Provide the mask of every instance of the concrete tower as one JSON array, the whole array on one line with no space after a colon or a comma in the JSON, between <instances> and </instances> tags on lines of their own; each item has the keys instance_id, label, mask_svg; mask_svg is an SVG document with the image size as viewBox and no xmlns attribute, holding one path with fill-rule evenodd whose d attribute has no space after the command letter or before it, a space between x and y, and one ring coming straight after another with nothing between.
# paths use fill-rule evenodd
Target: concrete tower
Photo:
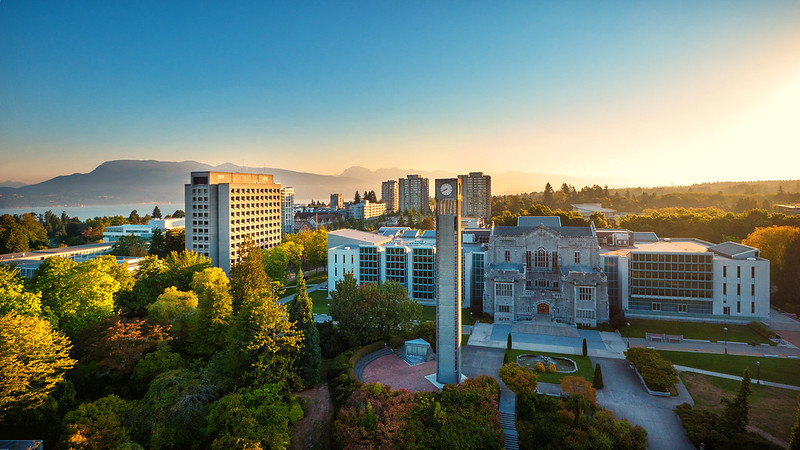
<instances>
[{"instance_id":1,"label":"concrete tower","mask_svg":"<svg viewBox=\"0 0 800 450\"><path fill-rule=\"evenodd\" d=\"M459 383L461 379L461 247L460 230L462 194L461 181L457 178L435 180L436 218L436 274L437 284L436 297L437 313L436 318L437 350L437 381L442 384Z\"/></svg>"}]
</instances>

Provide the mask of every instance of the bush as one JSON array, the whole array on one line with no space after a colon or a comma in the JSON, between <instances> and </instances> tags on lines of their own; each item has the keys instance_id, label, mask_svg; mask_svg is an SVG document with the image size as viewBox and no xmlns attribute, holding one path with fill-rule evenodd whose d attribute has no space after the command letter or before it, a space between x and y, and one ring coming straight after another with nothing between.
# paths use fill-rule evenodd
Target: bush
<instances>
[{"instance_id":1,"label":"bush","mask_svg":"<svg viewBox=\"0 0 800 450\"><path fill-rule=\"evenodd\" d=\"M707 450L735 448L746 448L750 450L765 449L777 449L782 448L773 444L757 434L750 432L726 432L724 424L719 414L705 410L695 410L687 402L676 407L675 412L680 418L690 441L697 447L702 443Z\"/></svg>"},{"instance_id":2,"label":"bush","mask_svg":"<svg viewBox=\"0 0 800 450\"><path fill-rule=\"evenodd\" d=\"M582 354L583 356L587 356L588 352L588 347L586 339L584 337L582 344Z\"/></svg>"},{"instance_id":3,"label":"bush","mask_svg":"<svg viewBox=\"0 0 800 450\"><path fill-rule=\"evenodd\" d=\"M555 365L551 363L551 364L548 365L547 370L548 373L556 373L557 371L557 369Z\"/></svg>"},{"instance_id":4,"label":"bush","mask_svg":"<svg viewBox=\"0 0 800 450\"><path fill-rule=\"evenodd\" d=\"M332 358L347 350L348 346L345 338L335 327L332 322L328 322L318 323L316 324L319 335L321 353L324 358Z\"/></svg>"},{"instance_id":5,"label":"bush","mask_svg":"<svg viewBox=\"0 0 800 450\"><path fill-rule=\"evenodd\" d=\"M645 348L630 348L625 353L626 359L632 362L642 377L645 383L650 390L663 392L667 392L670 387L678 382L677 373L671 362L665 360L656 350Z\"/></svg>"},{"instance_id":6,"label":"bush","mask_svg":"<svg viewBox=\"0 0 800 450\"><path fill-rule=\"evenodd\" d=\"M507 363L502 366L499 372L500 378L512 392L518 395L525 393L532 393L536 390L537 384L537 375L527 366L521 366L515 363Z\"/></svg>"},{"instance_id":7,"label":"bush","mask_svg":"<svg viewBox=\"0 0 800 450\"><path fill-rule=\"evenodd\" d=\"M537 362L534 367L534 369L538 372L542 373L546 372L546 369L543 363L541 362Z\"/></svg>"}]
</instances>

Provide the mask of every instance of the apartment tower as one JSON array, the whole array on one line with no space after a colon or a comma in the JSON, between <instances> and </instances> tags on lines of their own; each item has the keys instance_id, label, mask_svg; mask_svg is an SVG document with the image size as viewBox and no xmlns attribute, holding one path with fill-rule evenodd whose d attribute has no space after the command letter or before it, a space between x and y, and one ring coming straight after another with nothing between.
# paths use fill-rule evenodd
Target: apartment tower
<instances>
[{"instance_id":1,"label":"apartment tower","mask_svg":"<svg viewBox=\"0 0 800 450\"><path fill-rule=\"evenodd\" d=\"M386 204L386 212L389 213L398 212L398 199L399 195L398 188L398 181L394 180L390 180L382 182L381 193L381 201Z\"/></svg>"},{"instance_id":2,"label":"apartment tower","mask_svg":"<svg viewBox=\"0 0 800 450\"><path fill-rule=\"evenodd\" d=\"M398 207L401 212L408 210L416 210L425 213L430 212L429 201L429 182L428 178L423 178L418 175L408 175L407 177L398 179L398 196L399 200Z\"/></svg>"},{"instance_id":3,"label":"apartment tower","mask_svg":"<svg viewBox=\"0 0 800 450\"><path fill-rule=\"evenodd\" d=\"M281 189L281 220L282 232L285 234L290 234L294 233L294 187L286 187Z\"/></svg>"},{"instance_id":4,"label":"apartment tower","mask_svg":"<svg viewBox=\"0 0 800 450\"><path fill-rule=\"evenodd\" d=\"M190 183L185 185L186 228L186 249L197 252L211 259L213 265L221 268L227 273L239 259L239 246L249 239L259 248L273 248L281 242L281 185L274 183L273 175L261 174L205 171L191 172Z\"/></svg>"},{"instance_id":5,"label":"apartment tower","mask_svg":"<svg viewBox=\"0 0 800 450\"><path fill-rule=\"evenodd\" d=\"M467 217L481 217L488 222L491 218L491 201L492 197L491 188L491 176L485 175L481 172L470 172L469 175L459 175L464 193L463 204L463 215Z\"/></svg>"}]
</instances>

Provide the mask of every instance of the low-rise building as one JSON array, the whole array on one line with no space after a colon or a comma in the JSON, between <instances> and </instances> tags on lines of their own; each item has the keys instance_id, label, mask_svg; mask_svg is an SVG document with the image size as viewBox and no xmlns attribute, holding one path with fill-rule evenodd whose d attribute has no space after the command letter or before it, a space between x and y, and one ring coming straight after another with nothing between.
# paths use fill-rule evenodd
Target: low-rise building
<instances>
[{"instance_id":1,"label":"low-rise building","mask_svg":"<svg viewBox=\"0 0 800 450\"><path fill-rule=\"evenodd\" d=\"M162 233L167 230L178 228L183 228L185 225L185 218L170 218L168 219L151 219L146 225L139 225L129 224L110 226L106 227L103 233L103 243L114 243L122 236L135 236L150 242L155 231L159 229Z\"/></svg>"},{"instance_id":2,"label":"low-rise building","mask_svg":"<svg viewBox=\"0 0 800 450\"><path fill-rule=\"evenodd\" d=\"M347 207L347 214L349 218L356 220L369 220L374 219L386 214L387 208L386 204L382 203L372 203L368 200L363 200L358 203L350 203Z\"/></svg>"},{"instance_id":3,"label":"low-rise building","mask_svg":"<svg viewBox=\"0 0 800 450\"><path fill-rule=\"evenodd\" d=\"M74 246L54 248L7 254L0 255L0 264L9 264L20 270L20 275L27 278L31 277L42 262L48 258L59 257L79 262L90 260L108 254L112 249L114 243L97 243ZM118 256L116 258L118 264L127 263L128 270L132 272L136 269L141 258L133 257L124 257Z\"/></svg>"}]
</instances>

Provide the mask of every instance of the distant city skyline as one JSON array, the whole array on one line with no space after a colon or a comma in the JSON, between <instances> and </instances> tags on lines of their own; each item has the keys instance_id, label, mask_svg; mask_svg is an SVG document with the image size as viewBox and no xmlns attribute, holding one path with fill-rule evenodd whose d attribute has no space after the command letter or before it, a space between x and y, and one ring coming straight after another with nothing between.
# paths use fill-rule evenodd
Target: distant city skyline
<instances>
[{"instance_id":1,"label":"distant city skyline","mask_svg":"<svg viewBox=\"0 0 800 450\"><path fill-rule=\"evenodd\" d=\"M800 165L800 30L799 1L730 1L490 3L439 2L320 4L310 5L264 2L206 5L189 2L71 2L67 3L3 1L0 10L0 181L36 183L58 175L90 171L104 161L120 159L191 160L334 174L356 165L372 169L399 167L465 173L478 169L490 174L514 171L561 174L596 179L623 179L642 186L797 178Z\"/></svg>"}]
</instances>

